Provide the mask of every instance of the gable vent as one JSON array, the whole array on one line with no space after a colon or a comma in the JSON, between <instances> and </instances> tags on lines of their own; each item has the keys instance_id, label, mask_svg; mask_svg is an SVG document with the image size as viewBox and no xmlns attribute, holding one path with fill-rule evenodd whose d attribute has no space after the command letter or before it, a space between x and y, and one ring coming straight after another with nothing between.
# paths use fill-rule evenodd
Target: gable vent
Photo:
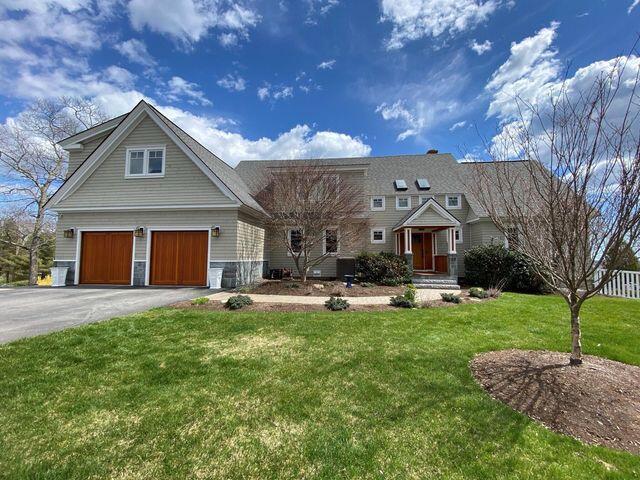
<instances>
[{"instance_id":1,"label":"gable vent","mask_svg":"<svg viewBox=\"0 0 640 480\"><path fill-rule=\"evenodd\" d=\"M423 178L420 178L416 180L417 185L420 190L428 190L430 189L430 185L427 179Z\"/></svg>"},{"instance_id":2,"label":"gable vent","mask_svg":"<svg viewBox=\"0 0 640 480\"><path fill-rule=\"evenodd\" d=\"M408 187L404 179L396 179L394 182L396 190L407 190Z\"/></svg>"}]
</instances>

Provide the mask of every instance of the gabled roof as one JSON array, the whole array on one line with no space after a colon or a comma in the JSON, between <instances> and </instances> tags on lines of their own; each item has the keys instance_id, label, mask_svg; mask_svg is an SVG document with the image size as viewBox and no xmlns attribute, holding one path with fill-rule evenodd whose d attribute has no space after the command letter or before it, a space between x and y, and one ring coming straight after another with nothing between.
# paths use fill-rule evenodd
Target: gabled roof
<instances>
[{"instance_id":1,"label":"gabled roof","mask_svg":"<svg viewBox=\"0 0 640 480\"><path fill-rule=\"evenodd\" d=\"M366 168L364 183L364 191L371 195L394 195L399 194L394 185L394 179L404 179L409 187L401 193L415 195L457 193L465 193L465 187L458 174L459 164L451 154L429 154L342 158L295 160L260 160L242 161L236 166L236 170L249 187L252 193L256 193L263 187L268 177L269 169L313 163L320 166ZM417 178L426 178L429 182L431 187L429 191L419 189L416 183Z\"/></svg>"},{"instance_id":2,"label":"gabled roof","mask_svg":"<svg viewBox=\"0 0 640 480\"><path fill-rule=\"evenodd\" d=\"M442 218L446 226L460 226L460 221L441 205L433 198L430 198L421 205L414 208L399 222L393 227L393 231L408 226L417 226L412 224L412 222L420 217L427 209L431 209ZM430 224L420 226L435 226ZM434 225L438 227L443 225Z\"/></svg>"},{"instance_id":3,"label":"gabled roof","mask_svg":"<svg viewBox=\"0 0 640 480\"><path fill-rule=\"evenodd\" d=\"M95 170L111 149L122 141L143 114L147 114L203 172L223 193L240 205L244 205L260 213L265 214L261 206L251 197L245 184L235 171L176 125L154 107L142 100L127 114L112 120L114 124L119 120L106 138L87 158L63 184L48 201L46 207L50 208L65 198L83 183ZM74 139L71 143L78 142L77 136L86 132L81 133L66 140ZM96 136L95 132L89 136Z\"/></svg>"},{"instance_id":4,"label":"gabled roof","mask_svg":"<svg viewBox=\"0 0 640 480\"><path fill-rule=\"evenodd\" d=\"M60 141L59 144L62 148L68 148L74 144L75 144L87 141L94 137L108 133L114 130L128 114L124 114L103 122L83 131L77 133Z\"/></svg>"}]
</instances>

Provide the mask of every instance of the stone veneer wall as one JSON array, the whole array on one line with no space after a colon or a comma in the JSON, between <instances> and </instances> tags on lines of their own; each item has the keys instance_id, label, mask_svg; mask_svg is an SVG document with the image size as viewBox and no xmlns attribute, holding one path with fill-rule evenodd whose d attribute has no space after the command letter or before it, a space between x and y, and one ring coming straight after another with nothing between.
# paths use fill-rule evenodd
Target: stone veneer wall
<instances>
[{"instance_id":1,"label":"stone veneer wall","mask_svg":"<svg viewBox=\"0 0 640 480\"><path fill-rule=\"evenodd\" d=\"M76 261L54 261L53 264L54 267L68 267L68 269L65 281L65 285L74 285L75 275L75 271Z\"/></svg>"}]
</instances>

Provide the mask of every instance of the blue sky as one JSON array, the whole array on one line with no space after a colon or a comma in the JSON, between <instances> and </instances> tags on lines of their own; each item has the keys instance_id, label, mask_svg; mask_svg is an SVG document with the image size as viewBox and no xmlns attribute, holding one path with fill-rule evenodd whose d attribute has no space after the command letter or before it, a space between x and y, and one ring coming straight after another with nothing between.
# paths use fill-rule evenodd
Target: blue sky
<instances>
[{"instance_id":1,"label":"blue sky","mask_svg":"<svg viewBox=\"0 0 640 480\"><path fill-rule=\"evenodd\" d=\"M86 0L34 1L0 0L0 122L17 115L32 98L60 95L81 95L96 99L111 116L126 112L142 97L149 100L231 165L242 159L401 154L423 152L431 148L473 158L482 158L480 134L490 139L513 120L512 98L515 93L535 102L566 73L576 87L593 78L619 56L628 54L640 29L640 0L531 1L517 0L297 0L131 0ZM631 56L632 65L638 66L638 57Z\"/></svg>"}]
</instances>

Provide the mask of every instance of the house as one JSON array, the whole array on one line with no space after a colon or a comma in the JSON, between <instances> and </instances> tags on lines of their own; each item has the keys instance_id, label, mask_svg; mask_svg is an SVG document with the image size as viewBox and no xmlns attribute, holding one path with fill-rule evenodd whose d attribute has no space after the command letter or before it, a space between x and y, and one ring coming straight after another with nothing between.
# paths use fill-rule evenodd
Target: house
<instances>
[{"instance_id":1,"label":"house","mask_svg":"<svg viewBox=\"0 0 640 480\"><path fill-rule=\"evenodd\" d=\"M147 102L141 101L130 112L65 139L59 144L69 152L69 172L66 180L46 205L58 215L54 266L68 268L66 285L85 284L203 286L208 285L208 268L224 268L223 287L246 283L261 277L271 268L291 268L293 264L284 247L272 238L265 227L267 214L254 197L271 169L295 167L297 160L242 161L233 169L195 140ZM451 280L464 275L463 251L478 244L505 241L464 183L469 167L456 161L451 155L430 152L423 155L307 160L328 167L362 184L369 207L371 230L362 232L362 243L357 250L394 252L406 255L415 272L438 273ZM341 251L338 244L324 243L336 251L310 273L313 277L335 277L338 259L355 255L357 251Z\"/></svg>"}]
</instances>

